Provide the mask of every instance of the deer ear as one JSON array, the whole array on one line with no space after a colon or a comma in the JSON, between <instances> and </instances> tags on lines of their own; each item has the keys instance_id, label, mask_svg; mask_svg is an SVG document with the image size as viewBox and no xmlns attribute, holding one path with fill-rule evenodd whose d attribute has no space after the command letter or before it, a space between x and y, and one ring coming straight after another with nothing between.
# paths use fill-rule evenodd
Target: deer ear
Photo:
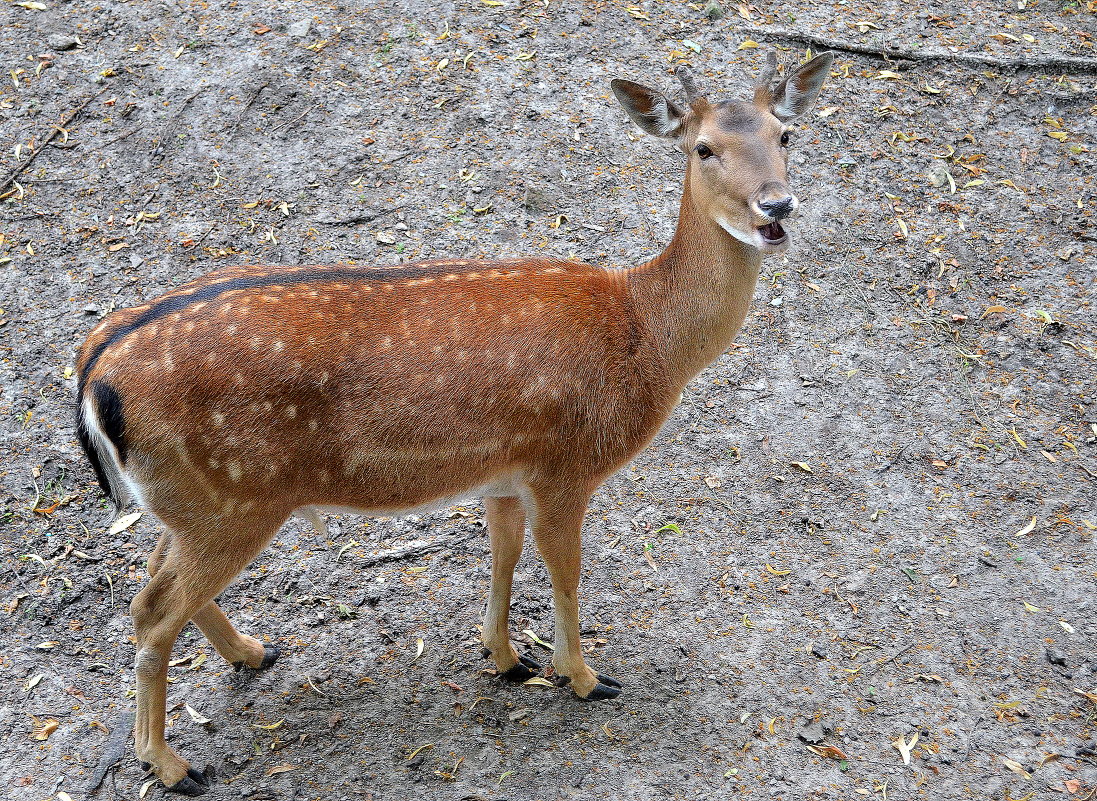
<instances>
[{"instance_id":1,"label":"deer ear","mask_svg":"<svg viewBox=\"0 0 1097 801\"><path fill-rule=\"evenodd\" d=\"M834 52L826 52L816 56L787 77L772 91L773 102L772 113L783 122L803 115L813 106L828 75L834 60Z\"/></svg>"},{"instance_id":2,"label":"deer ear","mask_svg":"<svg viewBox=\"0 0 1097 801\"><path fill-rule=\"evenodd\" d=\"M654 136L674 138L682 131L682 123L685 113L662 93L637 83L621 79L616 79L610 82L612 91L631 119L645 132Z\"/></svg>"}]
</instances>

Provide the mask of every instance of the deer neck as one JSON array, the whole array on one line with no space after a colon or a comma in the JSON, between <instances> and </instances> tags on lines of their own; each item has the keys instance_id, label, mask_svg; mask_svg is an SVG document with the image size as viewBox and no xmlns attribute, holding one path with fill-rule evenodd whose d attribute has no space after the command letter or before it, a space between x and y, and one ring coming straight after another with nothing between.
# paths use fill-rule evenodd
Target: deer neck
<instances>
[{"instance_id":1,"label":"deer neck","mask_svg":"<svg viewBox=\"0 0 1097 801\"><path fill-rule=\"evenodd\" d=\"M690 172L687 168L677 227L673 239L664 251L649 263L629 270L629 291L636 310L645 323L665 361L669 377L681 388L730 346L746 315L761 266L761 252L737 240L696 207L691 193Z\"/></svg>"}]
</instances>

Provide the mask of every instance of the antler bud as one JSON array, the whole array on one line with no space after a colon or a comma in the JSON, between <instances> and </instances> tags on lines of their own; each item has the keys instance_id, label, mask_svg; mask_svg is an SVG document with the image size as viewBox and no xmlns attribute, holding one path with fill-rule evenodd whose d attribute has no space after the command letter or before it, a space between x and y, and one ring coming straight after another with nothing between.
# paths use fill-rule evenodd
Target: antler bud
<instances>
[{"instance_id":1,"label":"antler bud","mask_svg":"<svg viewBox=\"0 0 1097 801\"><path fill-rule=\"evenodd\" d=\"M702 94L698 89L693 77L692 72L684 65L680 65L676 70L676 75L681 83L686 94L688 103L691 105L697 100L702 98Z\"/></svg>"},{"instance_id":2,"label":"antler bud","mask_svg":"<svg viewBox=\"0 0 1097 801\"><path fill-rule=\"evenodd\" d=\"M772 83L777 67L777 58L775 52L771 51L767 54L766 62L761 71L756 82L754 99L756 104L768 106L772 100Z\"/></svg>"}]
</instances>

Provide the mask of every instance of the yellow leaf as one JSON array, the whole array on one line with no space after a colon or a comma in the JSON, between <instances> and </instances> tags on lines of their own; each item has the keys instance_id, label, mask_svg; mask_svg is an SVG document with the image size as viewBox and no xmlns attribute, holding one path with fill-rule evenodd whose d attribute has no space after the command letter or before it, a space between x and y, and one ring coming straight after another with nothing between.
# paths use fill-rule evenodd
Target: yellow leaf
<instances>
[{"instance_id":1,"label":"yellow leaf","mask_svg":"<svg viewBox=\"0 0 1097 801\"><path fill-rule=\"evenodd\" d=\"M482 4L492 7L499 7L505 4L500 0L481 0Z\"/></svg>"},{"instance_id":2,"label":"yellow leaf","mask_svg":"<svg viewBox=\"0 0 1097 801\"><path fill-rule=\"evenodd\" d=\"M275 723L267 725L253 724L254 728L271 731L275 730L284 724L284 719L281 719Z\"/></svg>"},{"instance_id":3,"label":"yellow leaf","mask_svg":"<svg viewBox=\"0 0 1097 801\"><path fill-rule=\"evenodd\" d=\"M1011 428L1006 430L1010 432L1021 448L1027 448L1027 444L1020 436L1014 427Z\"/></svg>"},{"instance_id":4,"label":"yellow leaf","mask_svg":"<svg viewBox=\"0 0 1097 801\"><path fill-rule=\"evenodd\" d=\"M1012 760L1007 758L1003 758L1003 764L1010 770L1026 779L1030 779L1030 774L1024 770L1023 766Z\"/></svg>"},{"instance_id":5,"label":"yellow leaf","mask_svg":"<svg viewBox=\"0 0 1097 801\"><path fill-rule=\"evenodd\" d=\"M1035 529L1037 522L1037 517L1033 516L1032 520L1018 532L1016 536L1024 536L1029 534Z\"/></svg>"},{"instance_id":6,"label":"yellow leaf","mask_svg":"<svg viewBox=\"0 0 1097 801\"><path fill-rule=\"evenodd\" d=\"M533 676L522 683L526 686L538 686L550 688L557 686L550 681L543 677L537 676Z\"/></svg>"},{"instance_id":7,"label":"yellow leaf","mask_svg":"<svg viewBox=\"0 0 1097 801\"><path fill-rule=\"evenodd\" d=\"M933 87L927 83L923 87L923 91L932 94L940 94L942 90L937 88Z\"/></svg>"},{"instance_id":8,"label":"yellow leaf","mask_svg":"<svg viewBox=\"0 0 1097 801\"><path fill-rule=\"evenodd\" d=\"M411 761L417 755L422 751L428 749L433 748L433 743L428 743L418 747L412 752L408 755L407 761Z\"/></svg>"},{"instance_id":9,"label":"yellow leaf","mask_svg":"<svg viewBox=\"0 0 1097 801\"><path fill-rule=\"evenodd\" d=\"M45 4L38 2L31 2L18 2L14 5L30 10L35 10L42 11L47 10L47 6Z\"/></svg>"},{"instance_id":10,"label":"yellow leaf","mask_svg":"<svg viewBox=\"0 0 1097 801\"><path fill-rule=\"evenodd\" d=\"M139 793L139 798L143 799L147 794L150 789L157 784L158 780L155 778L145 782L141 787Z\"/></svg>"},{"instance_id":11,"label":"yellow leaf","mask_svg":"<svg viewBox=\"0 0 1097 801\"><path fill-rule=\"evenodd\" d=\"M783 576L791 573L791 570L782 570L776 569L767 563L765 566L765 570L771 574L777 576Z\"/></svg>"},{"instance_id":12,"label":"yellow leaf","mask_svg":"<svg viewBox=\"0 0 1097 801\"><path fill-rule=\"evenodd\" d=\"M813 473L813 471L809 464L802 462L791 462L792 465L807 473Z\"/></svg>"},{"instance_id":13,"label":"yellow leaf","mask_svg":"<svg viewBox=\"0 0 1097 801\"><path fill-rule=\"evenodd\" d=\"M544 641L540 638L530 629L526 629L521 632L528 637L535 643L550 650L554 650L554 645Z\"/></svg>"},{"instance_id":14,"label":"yellow leaf","mask_svg":"<svg viewBox=\"0 0 1097 801\"><path fill-rule=\"evenodd\" d=\"M268 777L278 774L296 770L298 766L287 763L269 768L264 774Z\"/></svg>"},{"instance_id":15,"label":"yellow leaf","mask_svg":"<svg viewBox=\"0 0 1097 801\"><path fill-rule=\"evenodd\" d=\"M989 315L995 313L1004 313L1008 311L1006 307L999 305L993 305L988 307L981 316L980 319L983 319Z\"/></svg>"},{"instance_id":16,"label":"yellow leaf","mask_svg":"<svg viewBox=\"0 0 1097 801\"><path fill-rule=\"evenodd\" d=\"M1047 132L1047 136L1057 140L1061 142L1065 141L1069 136L1068 132L1060 131Z\"/></svg>"},{"instance_id":17,"label":"yellow leaf","mask_svg":"<svg viewBox=\"0 0 1097 801\"><path fill-rule=\"evenodd\" d=\"M521 52L515 56L515 60L522 61L527 61L531 60L536 57L536 52Z\"/></svg>"},{"instance_id":18,"label":"yellow leaf","mask_svg":"<svg viewBox=\"0 0 1097 801\"><path fill-rule=\"evenodd\" d=\"M737 50L750 49L754 49L760 46L755 40L748 39L738 46Z\"/></svg>"},{"instance_id":19,"label":"yellow leaf","mask_svg":"<svg viewBox=\"0 0 1097 801\"><path fill-rule=\"evenodd\" d=\"M443 58L436 66L436 71L441 72L448 66L450 62L448 58Z\"/></svg>"},{"instance_id":20,"label":"yellow leaf","mask_svg":"<svg viewBox=\"0 0 1097 801\"><path fill-rule=\"evenodd\" d=\"M881 70L876 77L879 79L887 80L891 80L900 79L902 76L898 73L888 70Z\"/></svg>"},{"instance_id":21,"label":"yellow leaf","mask_svg":"<svg viewBox=\"0 0 1097 801\"><path fill-rule=\"evenodd\" d=\"M1023 601L1023 605L1026 611L1030 613L1035 613L1041 610L1039 608L1026 601Z\"/></svg>"},{"instance_id":22,"label":"yellow leaf","mask_svg":"<svg viewBox=\"0 0 1097 801\"><path fill-rule=\"evenodd\" d=\"M423 638L417 638L416 652L413 661L424 653L425 645Z\"/></svg>"},{"instance_id":23,"label":"yellow leaf","mask_svg":"<svg viewBox=\"0 0 1097 801\"><path fill-rule=\"evenodd\" d=\"M904 220L900 218L896 218L896 221L900 230L900 238L906 239L909 235L909 230Z\"/></svg>"}]
</instances>

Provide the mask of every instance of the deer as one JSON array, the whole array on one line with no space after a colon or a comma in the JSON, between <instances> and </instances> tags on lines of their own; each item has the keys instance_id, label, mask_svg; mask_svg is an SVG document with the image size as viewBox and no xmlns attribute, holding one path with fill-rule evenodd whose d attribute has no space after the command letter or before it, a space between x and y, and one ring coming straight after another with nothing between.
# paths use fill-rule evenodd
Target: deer
<instances>
[{"instance_id":1,"label":"deer","mask_svg":"<svg viewBox=\"0 0 1097 801\"><path fill-rule=\"evenodd\" d=\"M491 555L490 581L482 628L483 651L501 678L522 682L548 670L513 645L508 627L513 575L523 549L527 524L550 577L555 624L550 676L588 702L618 697L623 685L588 666L581 650L578 597L583 519L593 493L655 438L692 378L728 349L745 319L764 256L785 251L791 238L785 226L800 204L788 183L788 150L793 123L812 108L833 65L833 53L818 54L776 83L777 58L770 52L748 100L708 100L687 67L676 71L687 100L683 106L658 90L622 78L611 81L612 94L642 132L672 141L687 156L677 226L667 248L639 267L611 268L555 258L433 259L386 267L357 265L237 266L220 269L100 321L77 352L76 435L103 491L118 509L135 500L165 527L146 563L149 580L130 603L136 643L135 756L174 794L203 795L215 781L212 767L200 772L165 743L166 679L173 643L192 620L224 660L238 667L265 670L280 656L277 647L236 630L215 600L293 514L312 518L315 509L390 516L482 497Z\"/></svg>"}]
</instances>

